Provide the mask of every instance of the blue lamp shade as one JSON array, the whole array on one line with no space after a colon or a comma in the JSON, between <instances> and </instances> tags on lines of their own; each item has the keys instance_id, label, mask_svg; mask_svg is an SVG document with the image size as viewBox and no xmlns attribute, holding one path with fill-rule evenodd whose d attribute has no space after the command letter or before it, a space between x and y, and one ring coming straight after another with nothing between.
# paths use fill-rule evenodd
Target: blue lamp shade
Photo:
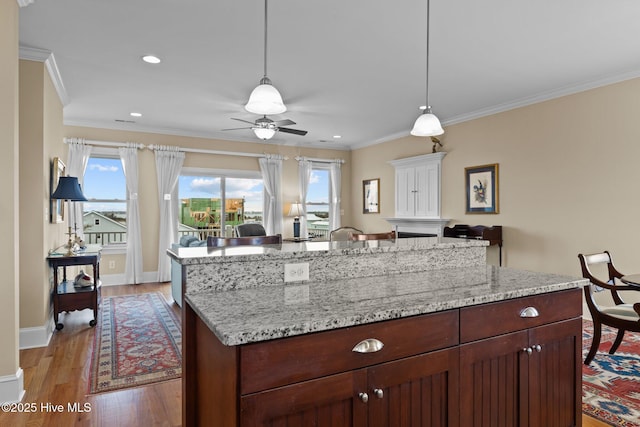
<instances>
[{"instance_id":1,"label":"blue lamp shade","mask_svg":"<svg viewBox=\"0 0 640 427\"><path fill-rule=\"evenodd\" d=\"M60 177L57 188L51 196L52 199L59 199L71 201L87 201L87 199L83 193L77 177L71 177L68 176L64 177Z\"/></svg>"}]
</instances>

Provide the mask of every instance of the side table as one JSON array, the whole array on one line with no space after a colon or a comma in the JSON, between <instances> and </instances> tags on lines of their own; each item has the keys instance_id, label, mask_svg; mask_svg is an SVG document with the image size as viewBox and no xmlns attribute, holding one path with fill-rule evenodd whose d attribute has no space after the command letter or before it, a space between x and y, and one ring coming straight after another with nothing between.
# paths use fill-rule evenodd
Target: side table
<instances>
[{"instance_id":1,"label":"side table","mask_svg":"<svg viewBox=\"0 0 640 427\"><path fill-rule=\"evenodd\" d=\"M67 312L89 308L93 310L94 318L88 323L92 327L96 325L98 308L100 303L100 294L101 282L99 278L99 269L101 250L100 245L88 245L86 249L79 252L73 256L66 256L62 254L50 254L47 258L49 264L53 270L54 288L52 296L54 308L54 319L57 331L60 330L65 326L57 321L60 312ZM74 286L73 278L67 281L66 266L92 265L93 270L94 284L86 287L78 287ZM62 280L60 282L58 272L61 266L63 270Z\"/></svg>"}]
</instances>

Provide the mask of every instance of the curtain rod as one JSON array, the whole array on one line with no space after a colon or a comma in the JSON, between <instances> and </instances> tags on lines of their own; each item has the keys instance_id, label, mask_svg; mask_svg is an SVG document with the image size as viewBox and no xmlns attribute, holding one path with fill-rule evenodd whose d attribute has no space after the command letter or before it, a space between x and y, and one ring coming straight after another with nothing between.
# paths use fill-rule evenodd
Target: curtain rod
<instances>
[{"instance_id":1,"label":"curtain rod","mask_svg":"<svg viewBox=\"0 0 640 427\"><path fill-rule=\"evenodd\" d=\"M236 152L217 150L200 149L176 147L178 151L194 153L223 155L260 158L270 158L288 160L288 157L277 154ZM156 145L150 145L146 146L143 144L138 143L118 142L108 141L88 140L80 138L64 138L64 142L68 144L73 143L84 143L90 145L108 146L117 147L135 146L137 148L141 149L146 148L152 150L157 149L161 149L166 146Z\"/></svg>"},{"instance_id":2,"label":"curtain rod","mask_svg":"<svg viewBox=\"0 0 640 427\"><path fill-rule=\"evenodd\" d=\"M346 163L344 159L332 159L314 158L297 156L296 155L295 160L300 161L309 161L323 163L338 163L342 164Z\"/></svg>"}]
</instances>

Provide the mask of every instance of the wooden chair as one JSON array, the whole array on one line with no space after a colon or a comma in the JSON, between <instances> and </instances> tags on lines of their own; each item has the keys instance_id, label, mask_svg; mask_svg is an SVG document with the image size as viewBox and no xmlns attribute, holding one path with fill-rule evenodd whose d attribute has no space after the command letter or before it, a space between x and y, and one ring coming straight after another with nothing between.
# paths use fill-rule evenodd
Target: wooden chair
<instances>
[{"instance_id":1,"label":"wooden chair","mask_svg":"<svg viewBox=\"0 0 640 427\"><path fill-rule=\"evenodd\" d=\"M363 231L353 227L348 226L344 226L331 231L330 234L330 241L350 241L350 234L355 233L363 233Z\"/></svg>"},{"instance_id":2,"label":"wooden chair","mask_svg":"<svg viewBox=\"0 0 640 427\"><path fill-rule=\"evenodd\" d=\"M592 361L599 347L601 336L601 328L603 324L618 329L618 334L608 354L614 354L623 340L625 331L640 332L640 303L632 304L625 304L618 292L625 290L638 290L637 287L622 284L619 279L624 275L616 269L608 251L601 253L587 255L579 254L578 256L581 265L583 277L589 279L591 283L584 287L586 302L593 320L594 330L591 348L584 362L587 366ZM594 298L594 287L608 289L615 305L604 306L597 304ZM589 267L598 264L606 264L608 275L608 280L602 280L595 277Z\"/></svg>"},{"instance_id":3,"label":"wooden chair","mask_svg":"<svg viewBox=\"0 0 640 427\"><path fill-rule=\"evenodd\" d=\"M256 223L246 223L242 224L238 224L235 228L237 237L256 236L266 236L266 231L262 224Z\"/></svg>"},{"instance_id":4,"label":"wooden chair","mask_svg":"<svg viewBox=\"0 0 640 427\"><path fill-rule=\"evenodd\" d=\"M390 232L380 233L361 234L355 233L351 233L349 236L352 241L378 240L396 240L396 235L394 230Z\"/></svg>"},{"instance_id":5,"label":"wooden chair","mask_svg":"<svg viewBox=\"0 0 640 427\"><path fill-rule=\"evenodd\" d=\"M232 246L255 245L265 245L282 244L282 236L278 233L277 235L263 236L251 236L230 238L216 237L210 236L207 240L207 247L225 247Z\"/></svg>"}]
</instances>

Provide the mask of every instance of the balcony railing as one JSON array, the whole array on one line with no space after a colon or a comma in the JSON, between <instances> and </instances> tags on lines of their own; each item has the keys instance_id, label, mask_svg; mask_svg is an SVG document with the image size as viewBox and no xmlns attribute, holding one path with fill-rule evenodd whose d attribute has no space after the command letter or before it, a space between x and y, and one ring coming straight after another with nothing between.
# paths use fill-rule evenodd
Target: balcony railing
<instances>
[{"instance_id":1,"label":"balcony railing","mask_svg":"<svg viewBox=\"0 0 640 427\"><path fill-rule=\"evenodd\" d=\"M108 244L125 243L126 241L126 231L121 231L117 232L85 232L84 237L85 243L89 244L110 245Z\"/></svg>"}]
</instances>

